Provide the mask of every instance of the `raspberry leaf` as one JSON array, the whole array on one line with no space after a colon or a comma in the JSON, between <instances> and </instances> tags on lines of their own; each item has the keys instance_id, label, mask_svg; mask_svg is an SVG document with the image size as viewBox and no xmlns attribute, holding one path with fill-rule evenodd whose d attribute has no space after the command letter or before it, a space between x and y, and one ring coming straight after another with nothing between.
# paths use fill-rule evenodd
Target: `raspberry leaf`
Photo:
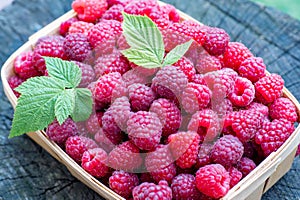
<instances>
[{"instance_id":1,"label":"raspberry leaf","mask_svg":"<svg viewBox=\"0 0 300 200\"><path fill-rule=\"evenodd\" d=\"M83 121L87 119L88 119L92 112L92 96L91 91L85 88L76 88L75 91L76 95L75 96L75 108L72 114L71 115L72 119L77 122L78 121Z\"/></svg>"},{"instance_id":2,"label":"raspberry leaf","mask_svg":"<svg viewBox=\"0 0 300 200\"><path fill-rule=\"evenodd\" d=\"M75 105L75 89L68 89L61 92L55 103L55 116L57 116L57 120L59 124L61 124L73 113Z\"/></svg>"},{"instance_id":3,"label":"raspberry leaf","mask_svg":"<svg viewBox=\"0 0 300 200\"><path fill-rule=\"evenodd\" d=\"M178 61L187 51L191 45L193 41L192 38L191 40L187 42L177 46L168 53L165 58L163 64L163 66L171 65Z\"/></svg>"}]
</instances>

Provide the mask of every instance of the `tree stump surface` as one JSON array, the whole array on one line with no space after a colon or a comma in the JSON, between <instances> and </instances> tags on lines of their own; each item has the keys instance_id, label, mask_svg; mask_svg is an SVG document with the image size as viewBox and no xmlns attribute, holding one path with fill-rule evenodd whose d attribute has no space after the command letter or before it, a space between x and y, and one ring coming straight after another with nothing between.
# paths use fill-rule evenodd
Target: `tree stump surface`
<instances>
[{"instance_id":1,"label":"tree stump surface","mask_svg":"<svg viewBox=\"0 0 300 200\"><path fill-rule=\"evenodd\" d=\"M221 27L229 33L231 40L243 42L255 55L263 58L269 71L280 74L284 78L286 86L300 101L300 28L300 22L274 9L262 6L246 0L191 0L187 1L179 0L164 0L179 9L207 25ZM71 175L68 170L28 137L24 136L8 139L9 132L13 115L13 109L4 94L2 84L0 82L0 161L0 199L38 199L103 199L90 189ZM0 11L0 66L2 66L9 56L27 40L29 36L69 10L72 0L15 0L13 4ZM299 183L300 177L300 161L299 157L294 160L291 170L272 187L261 199L265 200L286 199L300 199L300 187Z\"/></svg>"}]
</instances>

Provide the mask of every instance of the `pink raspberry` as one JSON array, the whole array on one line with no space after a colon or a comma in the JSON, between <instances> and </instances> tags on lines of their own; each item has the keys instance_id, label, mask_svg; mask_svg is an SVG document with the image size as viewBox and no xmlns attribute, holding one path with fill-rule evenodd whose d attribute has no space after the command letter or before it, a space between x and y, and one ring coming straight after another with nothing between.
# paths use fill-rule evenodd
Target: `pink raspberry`
<instances>
[{"instance_id":1,"label":"pink raspberry","mask_svg":"<svg viewBox=\"0 0 300 200\"><path fill-rule=\"evenodd\" d=\"M176 164L183 169L190 168L196 163L199 149L200 137L196 132L192 132L188 131L190 132L180 132L173 134L171 134L168 138L168 143L173 156L176 160Z\"/></svg>"},{"instance_id":2,"label":"pink raspberry","mask_svg":"<svg viewBox=\"0 0 300 200\"><path fill-rule=\"evenodd\" d=\"M193 64L190 60L185 57L180 58L175 64L174 62L173 66L174 66L178 69L182 71L185 74L189 81L191 81L196 73L196 71Z\"/></svg>"},{"instance_id":3,"label":"pink raspberry","mask_svg":"<svg viewBox=\"0 0 300 200\"><path fill-rule=\"evenodd\" d=\"M140 0L136 1L132 1L126 5L124 11L129 14L141 15L145 15L149 14L152 10L158 7L158 4L156 0Z\"/></svg>"},{"instance_id":4,"label":"pink raspberry","mask_svg":"<svg viewBox=\"0 0 300 200\"><path fill-rule=\"evenodd\" d=\"M66 36L69 31L70 26L75 22L76 22L79 20L75 17L73 17L61 23L60 26L59 31L60 35L65 36Z\"/></svg>"},{"instance_id":5,"label":"pink raspberry","mask_svg":"<svg viewBox=\"0 0 300 200\"><path fill-rule=\"evenodd\" d=\"M87 36L89 31L94 25L95 24L87 22L81 21L75 21L77 22L73 22L70 26L68 32L68 34L75 34L80 33L85 35L86 36Z\"/></svg>"},{"instance_id":6,"label":"pink raspberry","mask_svg":"<svg viewBox=\"0 0 300 200\"><path fill-rule=\"evenodd\" d=\"M202 85L206 85L207 86L206 82L204 78L203 74L195 74L193 77L192 81L191 82Z\"/></svg>"},{"instance_id":7,"label":"pink raspberry","mask_svg":"<svg viewBox=\"0 0 300 200\"><path fill-rule=\"evenodd\" d=\"M250 103L246 108L248 110L252 110L257 111L261 113L265 116L268 116L269 114L269 110L268 106L264 105L260 103L254 102Z\"/></svg>"},{"instance_id":8,"label":"pink raspberry","mask_svg":"<svg viewBox=\"0 0 300 200\"><path fill-rule=\"evenodd\" d=\"M130 102L131 103L131 107L133 111L141 111L139 110L147 111L154 100L156 96L152 89L146 85L137 83L138 84L134 84L130 85L128 89Z\"/></svg>"},{"instance_id":9,"label":"pink raspberry","mask_svg":"<svg viewBox=\"0 0 300 200\"><path fill-rule=\"evenodd\" d=\"M40 76L41 74L35 67L35 63L33 59L34 53L31 51L27 52L24 52L18 55L15 59L13 64L15 73L20 77L23 79L26 79L37 76Z\"/></svg>"},{"instance_id":10,"label":"pink raspberry","mask_svg":"<svg viewBox=\"0 0 300 200\"><path fill-rule=\"evenodd\" d=\"M257 100L265 104L270 103L274 102L273 101L281 96L284 85L284 81L280 75L275 74L271 74L260 79L255 83L255 93Z\"/></svg>"},{"instance_id":11,"label":"pink raspberry","mask_svg":"<svg viewBox=\"0 0 300 200\"><path fill-rule=\"evenodd\" d=\"M109 139L111 143L115 144L115 145L120 143L123 139L124 138L124 134L122 133L120 128L117 123L114 117L115 116L115 112L110 109L108 109L104 114L102 118L102 126L103 132L108 139Z\"/></svg>"},{"instance_id":12,"label":"pink raspberry","mask_svg":"<svg viewBox=\"0 0 300 200\"><path fill-rule=\"evenodd\" d=\"M72 136L78 135L78 131L77 127L75 123L71 118L68 118L60 125L56 119L47 127L46 132L49 138L55 142L60 145L64 145L67 139Z\"/></svg>"},{"instance_id":13,"label":"pink raspberry","mask_svg":"<svg viewBox=\"0 0 300 200\"><path fill-rule=\"evenodd\" d=\"M72 136L68 138L65 145L67 154L71 157L78 163L80 163L84 152L90 149L93 149L98 147L98 146L95 141L89 138L82 136Z\"/></svg>"},{"instance_id":14,"label":"pink raspberry","mask_svg":"<svg viewBox=\"0 0 300 200\"><path fill-rule=\"evenodd\" d=\"M107 1L105 0L74 0L72 4L72 7L77 14L78 18L83 21L90 22L95 22L102 17L102 16L107 9L108 7Z\"/></svg>"},{"instance_id":15,"label":"pink raspberry","mask_svg":"<svg viewBox=\"0 0 300 200\"><path fill-rule=\"evenodd\" d=\"M132 114L131 111L129 99L125 96L115 99L114 101L111 105L109 109L106 111L110 111L114 120L114 121L122 131L126 131L127 127L127 122L131 114Z\"/></svg>"},{"instance_id":16,"label":"pink raspberry","mask_svg":"<svg viewBox=\"0 0 300 200\"><path fill-rule=\"evenodd\" d=\"M88 85L94 81L95 81L95 75L93 67L91 65L83 63L77 61L73 61L81 70L82 74L81 79L81 81L78 87L84 88L88 86Z\"/></svg>"},{"instance_id":17,"label":"pink raspberry","mask_svg":"<svg viewBox=\"0 0 300 200\"><path fill-rule=\"evenodd\" d=\"M244 158L241 158L237 165L238 170L242 173L243 177L247 176L250 172L256 168L256 165L253 160L250 159L246 157L242 157Z\"/></svg>"},{"instance_id":18,"label":"pink raspberry","mask_svg":"<svg viewBox=\"0 0 300 200\"><path fill-rule=\"evenodd\" d=\"M217 198L218 198L222 197L226 195L230 188L230 178L229 174L223 166L219 164L212 164L199 168L199 169L196 173L196 179L195 177L196 185L197 189L204 194L210 197Z\"/></svg>"},{"instance_id":19,"label":"pink raspberry","mask_svg":"<svg viewBox=\"0 0 300 200\"><path fill-rule=\"evenodd\" d=\"M155 113L143 111L139 111L136 113L132 114L127 122L127 127L128 135L131 141L138 147L143 150L154 150L160 141L161 136L162 132L162 125L159 118L158 117Z\"/></svg>"},{"instance_id":20,"label":"pink raspberry","mask_svg":"<svg viewBox=\"0 0 300 200\"><path fill-rule=\"evenodd\" d=\"M180 17L179 13L178 13L176 8L173 5L167 4L160 6L160 10L164 13L167 14L168 17L171 22L178 22L180 21Z\"/></svg>"},{"instance_id":21,"label":"pink raspberry","mask_svg":"<svg viewBox=\"0 0 300 200\"><path fill-rule=\"evenodd\" d=\"M211 97L211 93L210 89L206 86L205 85L201 85L194 83L188 83L182 94L182 99L181 101L182 105L186 112L192 114L202 109L207 107L210 101Z\"/></svg>"},{"instance_id":22,"label":"pink raspberry","mask_svg":"<svg viewBox=\"0 0 300 200\"><path fill-rule=\"evenodd\" d=\"M211 108L219 117L220 118L225 118L222 116L224 116L232 112L233 112L233 106L230 100L226 98L225 99L215 100L213 99L210 104L209 107L211 107Z\"/></svg>"},{"instance_id":23,"label":"pink raspberry","mask_svg":"<svg viewBox=\"0 0 300 200\"><path fill-rule=\"evenodd\" d=\"M24 81L26 81L18 76L12 76L8 78L8 83L10 87L13 91L13 92L17 98L19 98L21 94L14 89L16 88L24 82Z\"/></svg>"},{"instance_id":24,"label":"pink raspberry","mask_svg":"<svg viewBox=\"0 0 300 200\"><path fill-rule=\"evenodd\" d=\"M172 191L167 182L165 181L160 181L157 186L156 184L152 183L145 182L134 188L132 193L133 195L133 199L136 200L146 200L144 199L151 200L161 199L166 200L172 200Z\"/></svg>"},{"instance_id":25,"label":"pink raspberry","mask_svg":"<svg viewBox=\"0 0 300 200\"><path fill-rule=\"evenodd\" d=\"M228 171L230 178L230 188L234 187L242 178L243 176L242 172L238 170L238 169L234 167L230 167L227 171ZM242 157L241 161L243 159Z\"/></svg>"},{"instance_id":26,"label":"pink raspberry","mask_svg":"<svg viewBox=\"0 0 300 200\"><path fill-rule=\"evenodd\" d=\"M89 119L85 121L85 125L87 130L90 134L95 135L99 130L102 126L102 118L104 114L103 112L96 112L98 113L94 113L90 115Z\"/></svg>"},{"instance_id":27,"label":"pink raspberry","mask_svg":"<svg viewBox=\"0 0 300 200\"><path fill-rule=\"evenodd\" d=\"M116 20L102 20L100 23L104 24L109 26L111 30L111 33L116 37L120 37L120 34L121 36L123 30L122 29L122 23Z\"/></svg>"},{"instance_id":28,"label":"pink raspberry","mask_svg":"<svg viewBox=\"0 0 300 200\"><path fill-rule=\"evenodd\" d=\"M159 8L155 8L153 9L152 9L150 13L147 14L148 17L156 24L159 29L163 29L167 27L168 27L169 23L170 25L169 17L168 13L167 13L163 11Z\"/></svg>"},{"instance_id":29,"label":"pink raspberry","mask_svg":"<svg viewBox=\"0 0 300 200\"><path fill-rule=\"evenodd\" d=\"M115 143L114 145L110 140L104 133L102 128L99 128L99 129L96 134L95 132L94 138L95 142L99 145L98 146L107 152L109 152L115 147Z\"/></svg>"},{"instance_id":30,"label":"pink raspberry","mask_svg":"<svg viewBox=\"0 0 300 200\"><path fill-rule=\"evenodd\" d=\"M131 68L137 72L138 73L146 77L149 77L154 75L159 69L160 68L145 68L141 66L139 66L133 63L134 62L129 62Z\"/></svg>"},{"instance_id":31,"label":"pink raspberry","mask_svg":"<svg viewBox=\"0 0 300 200\"><path fill-rule=\"evenodd\" d=\"M270 105L270 117L273 119L286 119L294 123L295 122L297 121L298 117L296 108L292 101L290 99L282 97L281 97L277 99Z\"/></svg>"},{"instance_id":32,"label":"pink raspberry","mask_svg":"<svg viewBox=\"0 0 300 200\"><path fill-rule=\"evenodd\" d=\"M207 143L202 143L201 145L200 143L199 150L195 167L198 168L202 167L211 163L210 154L211 151L213 147L213 144Z\"/></svg>"},{"instance_id":33,"label":"pink raspberry","mask_svg":"<svg viewBox=\"0 0 300 200\"><path fill-rule=\"evenodd\" d=\"M86 151L83 153L81 165L83 169L93 176L97 178L99 178L103 177L108 173L109 169L109 168L107 165L107 154L103 149L99 148L93 148L95 149L90 149Z\"/></svg>"},{"instance_id":34,"label":"pink raspberry","mask_svg":"<svg viewBox=\"0 0 300 200\"><path fill-rule=\"evenodd\" d=\"M118 194L125 198L127 198L131 197L133 188L139 185L139 180L137 175L135 174L126 172L122 170L118 171L114 171L112 175L109 178L109 187Z\"/></svg>"},{"instance_id":35,"label":"pink raspberry","mask_svg":"<svg viewBox=\"0 0 300 200\"><path fill-rule=\"evenodd\" d=\"M111 6L103 15L102 19L109 20L116 20L121 22L123 21L123 17L122 13L124 10L124 6L120 4L116 4L116 5Z\"/></svg>"},{"instance_id":36,"label":"pink raspberry","mask_svg":"<svg viewBox=\"0 0 300 200\"><path fill-rule=\"evenodd\" d=\"M214 71L220 70L222 67L222 65L220 61L217 57L209 55L210 54L200 54L197 60L196 66L195 67L197 71L201 74L203 74Z\"/></svg>"},{"instance_id":37,"label":"pink raspberry","mask_svg":"<svg viewBox=\"0 0 300 200\"><path fill-rule=\"evenodd\" d=\"M242 62L240 68L239 66L238 71L239 75L248 79L253 82L253 83L257 81L261 78L265 76L266 66L264 63L262 58L258 57L249 57Z\"/></svg>"},{"instance_id":38,"label":"pink raspberry","mask_svg":"<svg viewBox=\"0 0 300 200\"><path fill-rule=\"evenodd\" d=\"M211 151L211 159L216 163L222 164L224 166L230 166L236 164L241 158L244 152L244 147L243 145L238 138L231 135L224 135L224 136L217 140L213 147Z\"/></svg>"},{"instance_id":39,"label":"pink raspberry","mask_svg":"<svg viewBox=\"0 0 300 200\"><path fill-rule=\"evenodd\" d=\"M163 126L162 130L162 134L163 136L167 136L171 134L176 132L180 127L182 119L180 110L178 108L174 103L166 99L161 98L159 99L154 101L150 107L150 111L156 113L160 121Z\"/></svg>"},{"instance_id":40,"label":"pink raspberry","mask_svg":"<svg viewBox=\"0 0 300 200\"><path fill-rule=\"evenodd\" d=\"M139 168L143 162L142 158L140 154L139 148L129 141L122 143L114 148L109 154L108 158L109 166L114 169L128 171L133 171Z\"/></svg>"},{"instance_id":41,"label":"pink raspberry","mask_svg":"<svg viewBox=\"0 0 300 200\"><path fill-rule=\"evenodd\" d=\"M209 54L218 56L224 53L227 47L230 40L230 38L226 31L222 29L214 27L210 27L206 29L205 39L206 38L204 43L203 46L204 48Z\"/></svg>"},{"instance_id":42,"label":"pink raspberry","mask_svg":"<svg viewBox=\"0 0 300 200\"><path fill-rule=\"evenodd\" d=\"M200 196L200 192L197 190L194 176L190 174L178 174L172 181L171 187L172 189L173 195L173 199L178 200L186 199L193 200L199 200Z\"/></svg>"},{"instance_id":43,"label":"pink raspberry","mask_svg":"<svg viewBox=\"0 0 300 200\"><path fill-rule=\"evenodd\" d=\"M65 37L64 43L64 47L65 55L71 60L73 60L81 62L86 61L87 58L91 56L91 47L87 38L87 36L81 33L78 33L74 34L70 34Z\"/></svg>"},{"instance_id":44,"label":"pink raspberry","mask_svg":"<svg viewBox=\"0 0 300 200\"><path fill-rule=\"evenodd\" d=\"M203 25L200 25L199 23L192 20L184 20L181 24L187 27L189 32L188 31L189 36L190 36L197 42L196 46L197 46L203 45L206 39L206 29L207 27ZM194 43L191 45L195 45ZM201 47L202 50L202 46Z\"/></svg>"},{"instance_id":45,"label":"pink raspberry","mask_svg":"<svg viewBox=\"0 0 300 200\"><path fill-rule=\"evenodd\" d=\"M150 83L150 79L149 79L141 74L138 70L134 69L132 69L128 71L122 75L122 77L125 83L126 87L127 87L133 84L137 83L141 84L145 84Z\"/></svg>"}]
</instances>

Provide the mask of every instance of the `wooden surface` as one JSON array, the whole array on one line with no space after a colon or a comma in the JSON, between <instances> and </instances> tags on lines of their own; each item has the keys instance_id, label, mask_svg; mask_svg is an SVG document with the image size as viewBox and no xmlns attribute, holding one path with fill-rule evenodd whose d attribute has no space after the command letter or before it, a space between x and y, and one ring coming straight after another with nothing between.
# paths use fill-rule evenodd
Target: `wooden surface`
<instances>
[{"instance_id":1,"label":"wooden surface","mask_svg":"<svg viewBox=\"0 0 300 200\"><path fill-rule=\"evenodd\" d=\"M269 71L281 74L285 80L287 88L300 100L300 58L300 22L273 9L263 7L246 0L192 0L188 1L178 0L165 0L203 23L224 28L230 35L233 41L241 41L253 51L256 56L263 57ZM7 139L13 114L13 110L5 96L1 84L0 91L0 183L0 199L99 199L103 199L69 174L67 169L26 136L11 139ZM0 11L0 67L5 61L9 55L25 42L30 35L70 9L71 0L15 0L13 4ZM298 183L300 179L300 160L298 156L294 162L291 170L274 186L263 196L263 200L288 199L300 199L300 187Z\"/></svg>"}]
</instances>

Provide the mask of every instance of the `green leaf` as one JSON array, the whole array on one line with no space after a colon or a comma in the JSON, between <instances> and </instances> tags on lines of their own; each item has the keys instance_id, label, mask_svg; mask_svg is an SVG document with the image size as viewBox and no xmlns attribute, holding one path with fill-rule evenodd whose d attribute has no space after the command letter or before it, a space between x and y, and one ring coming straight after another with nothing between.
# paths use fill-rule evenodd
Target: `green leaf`
<instances>
[{"instance_id":1,"label":"green leaf","mask_svg":"<svg viewBox=\"0 0 300 200\"><path fill-rule=\"evenodd\" d=\"M127 42L131 47L131 51L136 51L151 58L147 59L145 65L150 66L159 67L163 60L165 50L161 32L160 31L157 26L149 17L145 16L139 16L123 13L124 20L122 24L123 32ZM129 60L135 63L135 60L130 60L131 58L130 56ZM159 65L157 66L157 62Z\"/></svg>"},{"instance_id":2,"label":"green leaf","mask_svg":"<svg viewBox=\"0 0 300 200\"><path fill-rule=\"evenodd\" d=\"M177 62L187 51L191 45L193 41L192 38L191 40L187 42L177 46L168 53L165 58L163 64L163 66L171 65Z\"/></svg>"},{"instance_id":3,"label":"green leaf","mask_svg":"<svg viewBox=\"0 0 300 200\"><path fill-rule=\"evenodd\" d=\"M92 112L92 103L93 103L92 99L92 95L89 89L83 88L76 88L75 91L76 95L75 100L75 107L73 112L71 115L72 119L77 122L80 121L84 121L87 119L88 119Z\"/></svg>"},{"instance_id":4,"label":"green leaf","mask_svg":"<svg viewBox=\"0 0 300 200\"><path fill-rule=\"evenodd\" d=\"M73 113L75 105L75 89L66 89L60 94L55 103L55 115L59 124L61 124Z\"/></svg>"},{"instance_id":5,"label":"green leaf","mask_svg":"<svg viewBox=\"0 0 300 200\"><path fill-rule=\"evenodd\" d=\"M128 58L128 60L129 60L137 65L141 66L145 68L156 68L161 66L162 65L161 62L157 61L154 62L154 60L153 55L146 51L138 50L130 48L122 51L122 54Z\"/></svg>"},{"instance_id":6,"label":"green leaf","mask_svg":"<svg viewBox=\"0 0 300 200\"><path fill-rule=\"evenodd\" d=\"M66 82L66 87L69 88L74 88L78 86L81 80L82 73L79 67L74 63L69 61L65 61L59 58L48 57L44 57L46 63L46 67L48 71L49 76L54 77L63 81Z\"/></svg>"}]
</instances>

